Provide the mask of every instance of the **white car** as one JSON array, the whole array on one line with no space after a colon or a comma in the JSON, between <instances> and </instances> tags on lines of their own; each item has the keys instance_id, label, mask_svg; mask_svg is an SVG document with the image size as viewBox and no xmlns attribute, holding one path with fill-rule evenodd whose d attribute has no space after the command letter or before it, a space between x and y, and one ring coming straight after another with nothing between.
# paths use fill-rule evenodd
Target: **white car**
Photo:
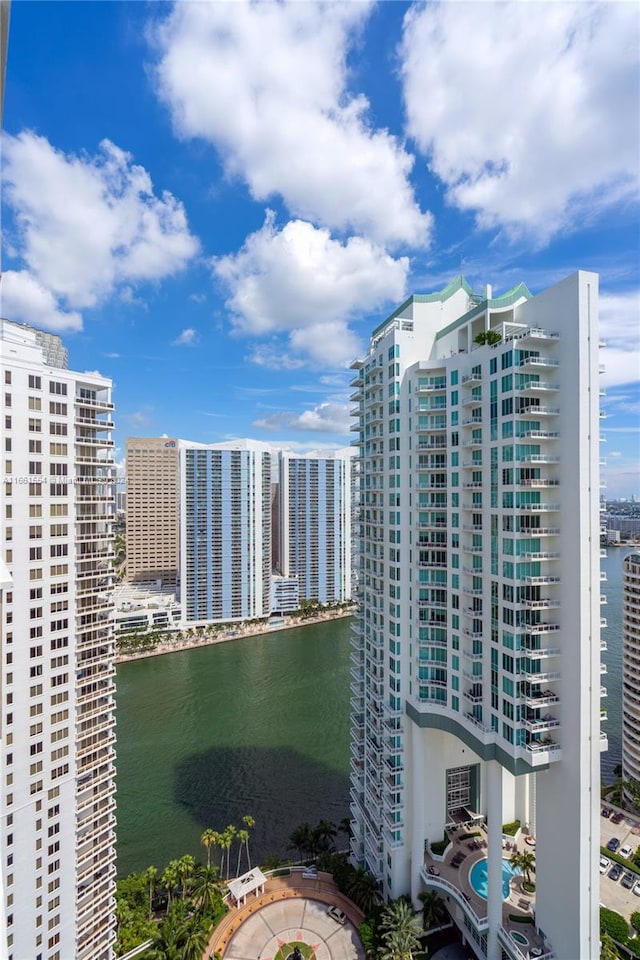
<instances>
[{"instance_id":1,"label":"white car","mask_svg":"<svg viewBox=\"0 0 640 960\"><path fill-rule=\"evenodd\" d=\"M600 860L600 873L604 875L607 871L610 865L611 865L611 861L607 858L601 855Z\"/></svg>"},{"instance_id":2,"label":"white car","mask_svg":"<svg viewBox=\"0 0 640 960\"><path fill-rule=\"evenodd\" d=\"M631 846L626 844L621 847L619 851L619 855L627 859L631 857L633 850Z\"/></svg>"},{"instance_id":3,"label":"white car","mask_svg":"<svg viewBox=\"0 0 640 960\"><path fill-rule=\"evenodd\" d=\"M637 896L640 896L640 881L637 881L633 889L633 893Z\"/></svg>"},{"instance_id":4,"label":"white car","mask_svg":"<svg viewBox=\"0 0 640 960\"><path fill-rule=\"evenodd\" d=\"M335 906L331 905L333 906L329 906L326 912L331 917L339 924L344 925L347 919L346 914L341 910Z\"/></svg>"}]
</instances>

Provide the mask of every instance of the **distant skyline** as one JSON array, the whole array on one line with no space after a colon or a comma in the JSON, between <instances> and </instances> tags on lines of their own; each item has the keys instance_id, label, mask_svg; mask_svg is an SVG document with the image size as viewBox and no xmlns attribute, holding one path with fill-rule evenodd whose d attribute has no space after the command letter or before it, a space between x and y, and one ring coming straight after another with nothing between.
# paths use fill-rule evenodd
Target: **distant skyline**
<instances>
[{"instance_id":1,"label":"distant skyline","mask_svg":"<svg viewBox=\"0 0 640 960\"><path fill-rule=\"evenodd\" d=\"M603 358L606 497L640 495L640 238L638 229L639 119L639 14L634 3L318 3L12 3L3 142L2 315L62 334L74 369L97 369L115 380L118 458L123 459L126 436L180 436L207 443L246 436L301 452L332 449L349 444L349 361L363 352L367 333L411 293L437 290L461 272L479 293L488 282L497 296L522 280L535 293L579 268L600 273Z\"/></svg>"}]
</instances>

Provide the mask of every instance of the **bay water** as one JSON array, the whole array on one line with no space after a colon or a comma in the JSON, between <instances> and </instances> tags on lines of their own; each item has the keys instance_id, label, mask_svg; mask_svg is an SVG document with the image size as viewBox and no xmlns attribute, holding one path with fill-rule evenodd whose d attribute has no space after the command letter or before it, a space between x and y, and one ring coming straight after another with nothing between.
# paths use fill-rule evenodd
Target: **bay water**
<instances>
[{"instance_id":1,"label":"bay water","mask_svg":"<svg viewBox=\"0 0 640 960\"><path fill-rule=\"evenodd\" d=\"M306 820L314 827L321 818L338 823L349 814L349 721L350 617L120 664L117 670L117 875L123 876L153 864L162 869L169 860L187 853L206 859L199 837L207 827L221 832L229 823L242 828L242 816L249 813L257 821L249 842L253 864L276 853L283 859L298 856L288 841L293 828Z\"/></svg>"},{"instance_id":2,"label":"bay water","mask_svg":"<svg viewBox=\"0 0 640 960\"><path fill-rule=\"evenodd\" d=\"M159 867L187 852L204 859L199 837L207 827L221 831L230 823L240 826L242 816L249 813L257 822L249 840L254 864L272 853L284 858L297 856L288 841L293 828L306 820L313 826L322 818L338 823L349 814L349 658L350 618L346 618L118 665L117 676L118 876L155 864ZM601 611L609 623L602 634L609 648L604 652L607 720L603 725L609 739L609 750L602 755L602 778L609 783L621 756L622 622L622 560L631 549L613 547L601 564L609 580L601 585L608 601Z\"/></svg>"}]
</instances>

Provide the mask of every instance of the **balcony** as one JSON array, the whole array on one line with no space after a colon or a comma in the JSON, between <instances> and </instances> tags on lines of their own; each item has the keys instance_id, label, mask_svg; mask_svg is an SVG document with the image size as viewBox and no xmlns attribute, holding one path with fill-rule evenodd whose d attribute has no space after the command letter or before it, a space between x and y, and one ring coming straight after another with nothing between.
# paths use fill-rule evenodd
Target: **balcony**
<instances>
[{"instance_id":1,"label":"balcony","mask_svg":"<svg viewBox=\"0 0 640 960\"><path fill-rule=\"evenodd\" d=\"M74 399L76 406L90 408L97 411L112 411L115 407L114 403L98 398L88 398L77 396Z\"/></svg>"},{"instance_id":2,"label":"balcony","mask_svg":"<svg viewBox=\"0 0 640 960\"><path fill-rule=\"evenodd\" d=\"M525 760L533 767L544 765L561 760L562 754L561 745L553 741L549 738L549 742L533 742L521 745L519 749L523 752Z\"/></svg>"},{"instance_id":3,"label":"balcony","mask_svg":"<svg viewBox=\"0 0 640 960\"><path fill-rule=\"evenodd\" d=\"M471 713L465 713L464 718L474 726L477 730L479 730L482 734L487 735L495 733L489 725L487 725L482 721L477 718Z\"/></svg>"},{"instance_id":4,"label":"balcony","mask_svg":"<svg viewBox=\"0 0 640 960\"><path fill-rule=\"evenodd\" d=\"M86 428L94 428L98 430L111 430L115 429L115 423L111 420L100 420L96 418L83 416L79 414L74 417L74 424L79 427Z\"/></svg>"},{"instance_id":5,"label":"balcony","mask_svg":"<svg viewBox=\"0 0 640 960\"><path fill-rule=\"evenodd\" d=\"M557 416L560 412L559 408L552 408L540 406L530 406L515 411L516 416L531 418L532 417L545 416Z\"/></svg>"},{"instance_id":6,"label":"balcony","mask_svg":"<svg viewBox=\"0 0 640 960\"><path fill-rule=\"evenodd\" d=\"M466 646L462 651L463 655L468 659L473 662L481 662L484 655L482 651L474 651Z\"/></svg>"},{"instance_id":7,"label":"balcony","mask_svg":"<svg viewBox=\"0 0 640 960\"><path fill-rule=\"evenodd\" d=\"M463 691L463 698L475 705L483 703L483 694L475 694L469 691Z\"/></svg>"},{"instance_id":8,"label":"balcony","mask_svg":"<svg viewBox=\"0 0 640 960\"><path fill-rule=\"evenodd\" d=\"M540 708L559 703L560 699L559 695L553 691L549 690L537 693L523 694L524 703L528 706L536 708Z\"/></svg>"},{"instance_id":9,"label":"balcony","mask_svg":"<svg viewBox=\"0 0 640 960\"><path fill-rule=\"evenodd\" d=\"M542 392L551 392L559 390L559 384L555 384L548 381L537 380L539 381L530 381L529 383L519 386L514 386L514 393L519 394Z\"/></svg>"},{"instance_id":10,"label":"balcony","mask_svg":"<svg viewBox=\"0 0 640 960\"><path fill-rule=\"evenodd\" d=\"M550 729L558 728L560 725L560 721L549 714L546 717L537 719L525 719L523 722L525 729L532 733L539 733L544 732Z\"/></svg>"},{"instance_id":11,"label":"balcony","mask_svg":"<svg viewBox=\"0 0 640 960\"><path fill-rule=\"evenodd\" d=\"M559 432L538 430L528 430L523 433L519 434L517 438L518 440L525 439L550 440L558 439L560 435Z\"/></svg>"},{"instance_id":12,"label":"balcony","mask_svg":"<svg viewBox=\"0 0 640 960\"><path fill-rule=\"evenodd\" d=\"M520 605L526 609L535 610L549 609L558 608L560 605L560 601L548 598L544 598L535 600L525 598L520 600Z\"/></svg>"},{"instance_id":13,"label":"balcony","mask_svg":"<svg viewBox=\"0 0 640 960\"><path fill-rule=\"evenodd\" d=\"M516 462L528 464L558 464L560 461L560 457L543 454L531 454L529 455L525 455L519 458L520 459Z\"/></svg>"},{"instance_id":14,"label":"balcony","mask_svg":"<svg viewBox=\"0 0 640 960\"><path fill-rule=\"evenodd\" d=\"M559 360L550 358L551 357L537 356L536 357L530 356L521 359L519 365L521 369L526 368L546 368L559 367Z\"/></svg>"},{"instance_id":15,"label":"balcony","mask_svg":"<svg viewBox=\"0 0 640 960\"><path fill-rule=\"evenodd\" d=\"M520 673L520 677L526 681L537 684L552 682L560 679L560 673L557 671L542 673L533 672L523 669Z\"/></svg>"}]
</instances>

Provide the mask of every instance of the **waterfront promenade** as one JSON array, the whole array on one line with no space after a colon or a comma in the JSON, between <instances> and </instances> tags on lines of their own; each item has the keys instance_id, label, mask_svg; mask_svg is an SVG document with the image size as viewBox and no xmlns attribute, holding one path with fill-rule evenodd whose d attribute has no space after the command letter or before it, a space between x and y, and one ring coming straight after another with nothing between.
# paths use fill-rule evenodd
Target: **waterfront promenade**
<instances>
[{"instance_id":1,"label":"waterfront promenade","mask_svg":"<svg viewBox=\"0 0 640 960\"><path fill-rule=\"evenodd\" d=\"M263 622L237 626L231 625L217 634L186 638L183 634L178 638L159 643L156 647L128 654L117 654L115 660L117 664L214 645L234 640L276 633L284 630L304 628L306 626L349 617L353 615L355 607L345 609L327 610L313 617L282 620L271 624Z\"/></svg>"}]
</instances>

